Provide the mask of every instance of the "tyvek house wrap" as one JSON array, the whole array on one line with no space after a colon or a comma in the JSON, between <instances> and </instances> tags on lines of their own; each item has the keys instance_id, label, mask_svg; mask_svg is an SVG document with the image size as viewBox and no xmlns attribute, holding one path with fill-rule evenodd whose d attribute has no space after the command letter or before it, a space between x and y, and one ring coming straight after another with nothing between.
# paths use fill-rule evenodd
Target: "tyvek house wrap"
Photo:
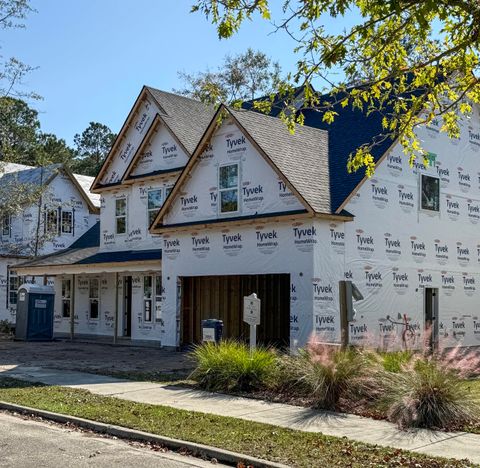
<instances>
[{"instance_id":1,"label":"tyvek house wrap","mask_svg":"<svg viewBox=\"0 0 480 468\"><path fill-rule=\"evenodd\" d=\"M451 139L444 133L440 133L440 121L434 121L431 126L418 129L418 134L426 151L430 152L431 165L427 168L418 160L411 169L400 146L396 145L379 166L374 177L366 182L345 207L355 218L354 223L345 223L346 245L346 260L345 275L356 282L366 299L356 304L357 314L355 322L351 326L351 341L355 343L365 342L375 336L382 345L421 346L424 327L424 287L434 287L439 289L439 338L442 346L480 345L480 128L477 106L475 112L471 119L461 119L461 138ZM421 193L420 183L421 173L440 178L440 212L420 210Z\"/></svg>"},{"instance_id":2,"label":"tyvek house wrap","mask_svg":"<svg viewBox=\"0 0 480 468\"><path fill-rule=\"evenodd\" d=\"M223 165L239 162L239 184L238 188L240 195L239 211L221 215L225 220L229 217L248 216L304 210L304 206L288 188L284 179L279 177L253 146L246 136L231 122L225 122L212 139L210 144L197 162L192 176L183 187L165 218L164 224L179 224L191 222L216 219L219 213L218 202L218 168Z\"/></svg>"},{"instance_id":3,"label":"tyvek house wrap","mask_svg":"<svg viewBox=\"0 0 480 468\"><path fill-rule=\"evenodd\" d=\"M328 221L297 220L294 214L304 210L304 206L242 133L234 124L225 122L214 135L209 145L192 171L191 176L179 192L164 220L164 225L191 223L202 220L227 219L231 217L246 217L251 220L248 226L230 225L222 228L211 225L209 229L192 226L190 230L183 232L173 230L163 235L162 279L165 290L165 299L162 305L166 331L164 345L177 345L180 340L180 289L179 277L186 276L247 274L285 273L290 274L290 341L292 347L303 346L308 340L315 327L323 330L332 340L338 336L337 319L333 322L327 318L333 315L338 305L338 291L335 284L336 277L342 274L343 262L335 251L331 259L323 254L330 242L330 229ZM218 167L233 162L239 162L239 210L229 215L219 215L218 202ZM293 213L283 221L274 222L269 219L252 219L256 214Z\"/></svg>"},{"instance_id":4,"label":"tyvek house wrap","mask_svg":"<svg viewBox=\"0 0 480 468\"><path fill-rule=\"evenodd\" d=\"M133 158L136 151L159 109L153 101L145 97L139 108L132 125L127 129L125 134L117 148L112 162L108 167L100 182L104 185L119 182Z\"/></svg>"},{"instance_id":5,"label":"tyvek house wrap","mask_svg":"<svg viewBox=\"0 0 480 468\"><path fill-rule=\"evenodd\" d=\"M42 194L42 211L40 221L38 255L43 255L64 250L89 229L98 219L98 214L91 214L84 197L73 184L69 176L60 170ZM14 273L8 271L8 267L24 261L25 257L32 256L35 252L35 241L37 233L38 205L32 205L19 214L12 217L9 235L2 235L0 245L3 254L7 257L0 260L0 320L8 320L15 323L16 304L12 304L8 295L8 286L9 278ZM59 232L53 234L45 235L45 210L58 210L58 208L72 213L72 229L70 233L61 233L61 220L58 219ZM44 277L38 277L35 282L42 283ZM24 259L17 258L15 254L20 254ZM53 280L48 278L49 284L52 284Z\"/></svg>"},{"instance_id":6,"label":"tyvek house wrap","mask_svg":"<svg viewBox=\"0 0 480 468\"><path fill-rule=\"evenodd\" d=\"M167 128L161 124L159 129L153 134L148 143L131 172L132 177L157 171L169 170L185 166L188 161L188 157L186 153Z\"/></svg>"},{"instance_id":7,"label":"tyvek house wrap","mask_svg":"<svg viewBox=\"0 0 480 468\"><path fill-rule=\"evenodd\" d=\"M349 328L351 342L358 344L373 342L386 348L421 347L424 336L424 289L428 287L439 288L439 337L442 345L477 345L480 340L479 295L480 241L479 237L480 191L480 142L478 110L470 119L461 120L461 138L452 140L439 131L439 122L418 130L425 149L430 152L431 165L425 168L420 160L410 169L399 145L395 145L378 167L374 178L367 180L344 207L355 216L354 222L298 221L276 223L266 220L255 223L248 227L219 229L212 226L204 231L192 229L189 233L170 233L164 236L163 263L166 293L165 312L171 321L170 330L180 323L179 292L176 280L178 276L277 273L291 273L291 342L293 347L303 345L313 333L327 341L339 339L338 280L351 279L357 284L366 299L355 304L356 316ZM278 197L278 186L271 182L277 177L247 141L233 152L230 140L242 141L238 130L222 128L214 137L200 164L195 168L164 221L166 225L219 218L216 199L218 166L229 161L241 161L241 187L267 186L263 200L251 210L243 192L240 211L236 216L275 212L286 207ZM434 212L420 209L420 174L429 174L440 178L440 212ZM300 208L300 202L295 198L291 210ZM303 250L299 249L299 236L303 237Z\"/></svg>"},{"instance_id":8,"label":"tyvek house wrap","mask_svg":"<svg viewBox=\"0 0 480 468\"><path fill-rule=\"evenodd\" d=\"M106 192L102 195L102 216L100 246L102 250L118 250L147 249L162 248L161 236L150 234L148 230L149 225L148 218L148 191L160 189L162 201L166 198L166 193L174 184L177 175L169 175L152 181L119 186L118 190ZM115 200L120 198L126 198L127 202L127 228L125 234L117 234L115 230Z\"/></svg>"}]
</instances>

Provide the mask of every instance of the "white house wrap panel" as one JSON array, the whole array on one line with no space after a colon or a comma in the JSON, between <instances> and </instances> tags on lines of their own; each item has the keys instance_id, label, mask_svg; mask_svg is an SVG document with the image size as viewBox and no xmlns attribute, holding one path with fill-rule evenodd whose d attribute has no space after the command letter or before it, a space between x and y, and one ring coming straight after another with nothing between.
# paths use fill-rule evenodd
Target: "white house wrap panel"
<instances>
[{"instance_id":1,"label":"white house wrap panel","mask_svg":"<svg viewBox=\"0 0 480 468\"><path fill-rule=\"evenodd\" d=\"M351 327L352 342L361 342L378 336L381 342L413 346L420 346L424 325L424 287L430 287L439 289L439 338L443 345L480 345L480 315L478 307L480 296L480 179L479 175L480 139L478 116L476 112L471 121L461 120L461 135L459 139L449 139L447 135L439 132L439 123L435 121L431 127L418 129L418 133L426 150L430 153L431 164L426 169L421 161L416 161L413 168L409 166L398 144L379 166L373 179L367 181L344 208L355 216L355 222L345 224L346 240L346 274L359 286L366 298L356 304L357 316ZM421 174L429 175L440 179L440 211L421 210Z\"/></svg>"},{"instance_id":2,"label":"white house wrap panel","mask_svg":"<svg viewBox=\"0 0 480 468\"><path fill-rule=\"evenodd\" d=\"M118 190L106 192L101 197L102 208L100 245L102 250L136 250L161 248L161 237L157 235L152 235L148 230L150 223L149 213L160 208L173 185L177 176L166 175L150 182L122 185ZM116 202L120 199L126 199L126 228L124 233L118 233L116 227Z\"/></svg>"},{"instance_id":3,"label":"white house wrap panel","mask_svg":"<svg viewBox=\"0 0 480 468\"><path fill-rule=\"evenodd\" d=\"M194 169L194 174L182 188L181 194L174 201L173 205L164 220L164 224L178 224L215 219L220 216L224 218L262 214L280 213L304 210L304 206L290 190L285 182L264 159L241 131L233 124L225 123L215 134L208 148L199 158ZM236 190L238 195L238 203L235 209L221 214L221 205L222 193L232 192ZM238 163L238 172L229 186L222 189L220 177L222 167L232 166Z\"/></svg>"},{"instance_id":4,"label":"white house wrap panel","mask_svg":"<svg viewBox=\"0 0 480 468\"><path fill-rule=\"evenodd\" d=\"M160 124L159 128L155 132L136 163L131 173L132 176L138 176L158 171L170 170L183 168L188 161L188 156L180 145L170 132L164 125Z\"/></svg>"},{"instance_id":5,"label":"white house wrap panel","mask_svg":"<svg viewBox=\"0 0 480 468\"><path fill-rule=\"evenodd\" d=\"M146 97L140 105L132 123L128 128L122 137L121 141L116 150L111 163L108 167L101 181L101 185L116 183L120 181L142 141L155 116L158 111L158 106L151 100Z\"/></svg>"}]
</instances>

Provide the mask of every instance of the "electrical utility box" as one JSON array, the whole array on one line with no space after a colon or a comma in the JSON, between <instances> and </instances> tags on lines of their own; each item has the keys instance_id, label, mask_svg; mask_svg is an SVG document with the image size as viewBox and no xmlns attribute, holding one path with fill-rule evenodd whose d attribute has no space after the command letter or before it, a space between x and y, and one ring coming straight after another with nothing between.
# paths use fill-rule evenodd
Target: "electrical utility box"
<instances>
[{"instance_id":1,"label":"electrical utility box","mask_svg":"<svg viewBox=\"0 0 480 468\"><path fill-rule=\"evenodd\" d=\"M53 287L34 284L23 284L18 288L16 319L15 339L26 341L51 341L53 338L54 304L55 292Z\"/></svg>"}]
</instances>

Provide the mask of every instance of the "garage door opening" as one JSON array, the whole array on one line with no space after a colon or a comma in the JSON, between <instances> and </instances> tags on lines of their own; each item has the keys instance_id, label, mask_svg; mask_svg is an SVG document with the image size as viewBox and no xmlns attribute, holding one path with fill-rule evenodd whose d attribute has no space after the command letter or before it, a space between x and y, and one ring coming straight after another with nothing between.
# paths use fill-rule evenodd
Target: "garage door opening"
<instances>
[{"instance_id":1,"label":"garage door opening","mask_svg":"<svg viewBox=\"0 0 480 468\"><path fill-rule=\"evenodd\" d=\"M201 321L209 318L220 319L224 322L223 338L239 339L248 343L249 335L249 326L243 322L243 297L255 293L261 300L261 323L257 328L257 339L258 343L280 347L289 347L290 338L290 274L266 274L262 275L238 275L218 276L182 277L182 318L181 327L182 345L201 343Z\"/></svg>"}]
</instances>

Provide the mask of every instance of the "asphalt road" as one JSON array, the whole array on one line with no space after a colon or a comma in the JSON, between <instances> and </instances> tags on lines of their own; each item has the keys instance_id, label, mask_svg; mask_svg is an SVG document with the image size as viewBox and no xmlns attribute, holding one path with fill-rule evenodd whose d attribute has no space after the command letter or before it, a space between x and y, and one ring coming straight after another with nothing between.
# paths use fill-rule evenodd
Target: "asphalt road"
<instances>
[{"instance_id":1,"label":"asphalt road","mask_svg":"<svg viewBox=\"0 0 480 468\"><path fill-rule=\"evenodd\" d=\"M138 446L133 446L121 440L101 437L95 434L68 429L58 425L25 419L0 411L0 467L38 468L43 467L54 468L63 467L94 467L98 468L118 466L124 468L132 467L139 468L159 467L166 468L219 467L223 466L191 457L185 456L170 452L160 452Z\"/></svg>"}]
</instances>

